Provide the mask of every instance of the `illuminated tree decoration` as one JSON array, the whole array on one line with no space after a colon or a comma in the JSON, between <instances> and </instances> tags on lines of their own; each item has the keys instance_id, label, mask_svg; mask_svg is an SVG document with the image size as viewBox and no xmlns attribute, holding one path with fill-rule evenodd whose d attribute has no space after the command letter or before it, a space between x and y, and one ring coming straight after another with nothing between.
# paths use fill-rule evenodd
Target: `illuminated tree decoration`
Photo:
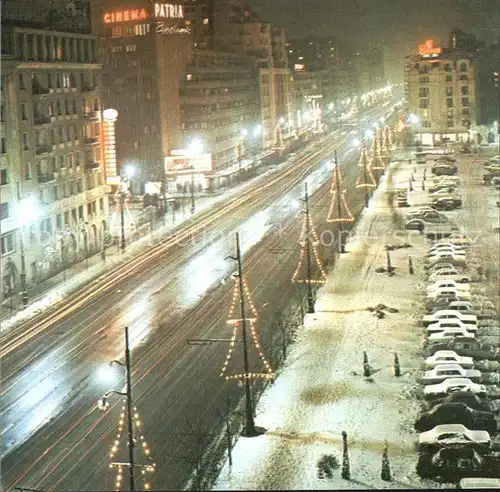
<instances>
[{"instance_id":1,"label":"illuminated tree decoration","mask_svg":"<svg viewBox=\"0 0 500 492\"><path fill-rule=\"evenodd\" d=\"M327 218L327 222L332 223L351 223L355 220L353 215L347 202L347 191L343 186L343 179L339 166L335 165L333 173L332 183L330 193L332 194L332 198ZM340 194L340 206L339 203L339 192Z\"/></svg>"},{"instance_id":2,"label":"illuminated tree decoration","mask_svg":"<svg viewBox=\"0 0 500 492\"><path fill-rule=\"evenodd\" d=\"M379 143L379 138L374 138L372 147L371 152L370 169L377 171L384 171L386 167L383 158L381 154Z\"/></svg>"},{"instance_id":3,"label":"illuminated tree decoration","mask_svg":"<svg viewBox=\"0 0 500 492\"><path fill-rule=\"evenodd\" d=\"M151 484L147 478L147 474L156 472L156 465L152 459L150 450L142 432L142 423L136 407L134 406L132 420L133 420L135 441L138 443L142 453L148 462L146 465L137 465L141 470L141 476L144 488L146 491L151 489ZM125 425L126 408L124 404L121 409L120 417L119 421L118 432L114 441L109 455L110 459L114 459L120 449L121 440ZM113 462L109 464L109 469L116 468L115 491L120 491L123 484L124 474L124 469L130 464L122 462Z\"/></svg>"},{"instance_id":4,"label":"illuminated tree decoration","mask_svg":"<svg viewBox=\"0 0 500 492\"><path fill-rule=\"evenodd\" d=\"M284 149L282 131L281 126L282 125L278 122L275 129L274 136L274 148L277 149Z\"/></svg>"},{"instance_id":5,"label":"illuminated tree decoration","mask_svg":"<svg viewBox=\"0 0 500 492\"><path fill-rule=\"evenodd\" d=\"M233 325L233 330L230 342L230 347L221 371L220 377L227 380L258 379L275 379L275 373L267 361L260 345L258 333L256 329L256 323L259 317L251 296L246 280L243 279L244 298L252 316L244 319L250 328L253 346L257 352L262 363L265 368L265 372L253 372L247 373L227 374L228 366L232 358L235 348L237 335L240 331L241 321L239 309L240 299L240 294L239 279L236 277L233 292L232 301L227 322L228 324Z\"/></svg>"},{"instance_id":6,"label":"illuminated tree decoration","mask_svg":"<svg viewBox=\"0 0 500 492\"><path fill-rule=\"evenodd\" d=\"M309 214L309 225L307 226L307 214L304 213L301 233L298 241L301 246L299 262L293 274L292 279L292 283L299 283L324 284L327 280L327 276L318 253L317 246L319 243L319 239L315 230L314 227L311 216ZM310 278L306 275L302 277L300 274L307 262L307 228L309 229L309 245L313 260L320 275L319 279Z\"/></svg>"},{"instance_id":7,"label":"illuminated tree decoration","mask_svg":"<svg viewBox=\"0 0 500 492\"><path fill-rule=\"evenodd\" d=\"M391 128L387 125L386 124L384 131L384 135L386 140L387 146L389 150L393 150L395 147L392 138L392 132Z\"/></svg>"},{"instance_id":8,"label":"illuminated tree decoration","mask_svg":"<svg viewBox=\"0 0 500 492\"><path fill-rule=\"evenodd\" d=\"M383 144L383 132L382 128L378 127L377 129L376 136L375 138L378 140L377 144L379 149L381 149Z\"/></svg>"},{"instance_id":9,"label":"illuminated tree decoration","mask_svg":"<svg viewBox=\"0 0 500 492\"><path fill-rule=\"evenodd\" d=\"M377 184L373 175L372 169L368 160L367 152L365 143L363 141L361 153L359 162L358 166L360 169L356 184L356 189L375 188Z\"/></svg>"}]
</instances>

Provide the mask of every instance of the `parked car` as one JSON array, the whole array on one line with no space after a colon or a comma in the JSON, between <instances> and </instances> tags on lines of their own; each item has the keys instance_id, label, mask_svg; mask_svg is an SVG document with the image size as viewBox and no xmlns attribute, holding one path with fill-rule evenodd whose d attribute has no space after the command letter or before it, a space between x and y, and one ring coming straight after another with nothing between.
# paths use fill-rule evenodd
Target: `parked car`
<instances>
[{"instance_id":1,"label":"parked car","mask_svg":"<svg viewBox=\"0 0 500 492\"><path fill-rule=\"evenodd\" d=\"M471 448L482 454L489 452L492 446L492 442L490 434L486 431L482 430L471 430L461 424L444 424L436 426L430 430L419 434L418 452L436 452L442 448L447 448L466 447Z\"/></svg>"},{"instance_id":2,"label":"parked car","mask_svg":"<svg viewBox=\"0 0 500 492\"><path fill-rule=\"evenodd\" d=\"M431 275L439 271L447 270L448 271L450 270L457 273L462 271L464 270L463 266L458 266L452 262L448 263L444 261L439 261L441 262L437 262L430 267L426 266L424 267L428 270L428 274Z\"/></svg>"},{"instance_id":3,"label":"parked car","mask_svg":"<svg viewBox=\"0 0 500 492\"><path fill-rule=\"evenodd\" d=\"M458 289L454 288L444 288L442 289L438 289L427 294L427 298L428 300L436 298L437 296L450 295L454 295L459 300L470 300L471 296L470 292L462 291Z\"/></svg>"},{"instance_id":4,"label":"parked car","mask_svg":"<svg viewBox=\"0 0 500 492\"><path fill-rule=\"evenodd\" d=\"M421 231L426 229L428 225L425 221L419 218L415 218L417 219L411 219L406 222L405 227L406 230L417 230Z\"/></svg>"},{"instance_id":5,"label":"parked car","mask_svg":"<svg viewBox=\"0 0 500 492\"><path fill-rule=\"evenodd\" d=\"M475 333L477 334L478 329L478 325L468 324L464 323L458 319L447 319L443 320L440 320L427 326L426 330L428 334L436 333L455 328L461 328L469 332Z\"/></svg>"},{"instance_id":6,"label":"parked car","mask_svg":"<svg viewBox=\"0 0 500 492\"><path fill-rule=\"evenodd\" d=\"M438 242L432 245L428 250L428 252L441 249L443 248L448 249L446 248L451 248L457 251L466 251L466 247L465 249L464 246L454 244L448 241L444 241L446 242Z\"/></svg>"},{"instance_id":7,"label":"parked car","mask_svg":"<svg viewBox=\"0 0 500 492\"><path fill-rule=\"evenodd\" d=\"M419 455L416 467L417 474L423 478L439 478L445 482L455 482L462 478L484 474L486 465L484 458L473 449L465 447L459 448L444 448L433 454L424 453Z\"/></svg>"},{"instance_id":8,"label":"parked car","mask_svg":"<svg viewBox=\"0 0 500 492\"><path fill-rule=\"evenodd\" d=\"M475 383L467 378L460 377L458 378L449 378L440 383L435 384L424 387L424 396L436 396L448 394L454 391L470 391L479 395L486 395L486 388L484 385Z\"/></svg>"},{"instance_id":9,"label":"parked car","mask_svg":"<svg viewBox=\"0 0 500 492\"><path fill-rule=\"evenodd\" d=\"M461 479L459 483L459 489L500 489L500 478L487 478L475 477L467 477ZM496 470L500 466L495 466Z\"/></svg>"},{"instance_id":10,"label":"parked car","mask_svg":"<svg viewBox=\"0 0 500 492\"><path fill-rule=\"evenodd\" d=\"M433 193L440 191L442 191L446 193L454 193L456 190L458 186L457 184L448 182L438 182L434 184L433 184L428 188L428 192L432 194Z\"/></svg>"},{"instance_id":11,"label":"parked car","mask_svg":"<svg viewBox=\"0 0 500 492\"><path fill-rule=\"evenodd\" d=\"M431 172L437 176L448 175L446 176L456 175L458 171L457 167L455 166L444 164L436 164L438 165L433 165L431 169Z\"/></svg>"},{"instance_id":12,"label":"parked car","mask_svg":"<svg viewBox=\"0 0 500 492\"><path fill-rule=\"evenodd\" d=\"M456 282L453 280L439 280L434 282L427 286L427 293L438 291L437 290L449 288L455 289L466 292L470 292L470 283L464 283Z\"/></svg>"},{"instance_id":13,"label":"parked car","mask_svg":"<svg viewBox=\"0 0 500 492\"><path fill-rule=\"evenodd\" d=\"M428 239L433 240L440 240L448 237L455 232L459 231L459 228L454 224L449 222L445 224L440 224L434 223L429 225L425 230L425 235Z\"/></svg>"},{"instance_id":14,"label":"parked car","mask_svg":"<svg viewBox=\"0 0 500 492\"><path fill-rule=\"evenodd\" d=\"M446 328L442 331L436 332L431 333L428 337L428 339L431 343L435 341L450 340L459 337L475 338L475 333L466 329L462 327L449 327L451 328Z\"/></svg>"},{"instance_id":15,"label":"parked car","mask_svg":"<svg viewBox=\"0 0 500 492\"><path fill-rule=\"evenodd\" d=\"M471 315L463 314L457 311L449 309L444 309L434 313L430 315L424 315L422 319L422 325L427 326L440 320L453 320L457 319L461 321L467 325L477 325L477 316Z\"/></svg>"},{"instance_id":16,"label":"parked car","mask_svg":"<svg viewBox=\"0 0 500 492\"><path fill-rule=\"evenodd\" d=\"M472 238L468 237L467 235L463 234L455 233L457 234L453 234L448 237L448 241L452 244L459 245L469 245L473 243Z\"/></svg>"},{"instance_id":17,"label":"parked car","mask_svg":"<svg viewBox=\"0 0 500 492\"><path fill-rule=\"evenodd\" d=\"M432 355L427 357L424 362L425 369L432 369L438 365L449 364L460 364L460 366L464 368L469 369L473 367L474 361L472 357L468 357L460 356L453 351L449 350L441 350Z\"/></svg>"},{"instance_id":18,"label":"parked car","mask_svg":"<svg viewBox=\"0 0 500 492\"><path fill-rule=\"evenodd\" d=\"M449 254L454 256L461 257L465 260L466 252L462 250L458 250L452 247L448 247L446 248L442 248L428 252L426 256L429 260L433 260L438 257L442 256L444 254Z\"/></svg>"},{"instance_id":19,"label":"parked car","mask_svg":"<svg viewBox=\"0 0 500 492\"><path fill-rule=\"evenodd\" d=\"M451 262L451 261L459 263L465 266L466 263L465 256L463 255L454 254L453 252L443 251L438 253L427 260L431 266L439 261Z\"/></svg>"},{"instance_id":20,"label":"parked car","mask_svg":"<svg viewBox=\"0 0 500 492\"><path fill-rule=\"evenodd\" d=\"M417 432L423 432L428 431L438 425L449 424L461 424L472 430L485 430L492 434L496 432L497 425L494 412L488 411L482 411L469 407L464 401L444 401L437 404L430 410L421 414L415 422L414 427ZM477 397L473 392L467 392L470 394ZM427 385L424 390L430 387ZM452 396L448 393L447 397Z\"/></svg>"},{"instance_id":21,"label":"parked car","mask_svg":"<svg viewBox=\"0 0 500 492\"><path fill-rule=\"evenodd\" d=\"M425 306L428 313L434 313L440 310L447 309L451 302L456 302L460 300L455 296L441 295L431 300L427 300Z\"/></svg>"},{"instance_id":22,"label":"parked car","mask_svg":"<svg viewBox=\"0 0 500 492\"><path fill-rule=\"evenodd\" d=\"M461 336L451 339L440 340L440 339L428 340L428 344L424 351L424 356L432 355L439 350L453 350L459 355L471 357L477 360L485 359L498 360L500 356L498 348L482 343L473 336Z\"/></svg>"},{"instance_id":23,"label":"parked car","mask_svg":"<svg viewBox=\"0 0 500 492\"><path fill-rule=\"evenodd\" d=\"M461 207L461 200L457 199L458 198L447 197L443 197L434 201L437 210L442 211L451 211L456 209L457 208Z\"/></svg>"},{"instance_id":24,"label":"parked car","mask_svg":"<svg viewBox=\"0 0 500 492\"><path fill-rule=\"evenodd\" d=\"M432 402L432 405L436 406L443 403L463 403L472 409L484 412L488 412L492 413L493 409L492 405L485 400L482 399L475 394L470 392L465 391L456 391L458 392L453 392L445 397L446 398L437 399Z\"/></svg>"},{"instance_id":25,"label":"parked car","mask_svg":"<svg viewBox=\"0 0 500 492\"><path fill-rule=\"evenodd\" d=\"M463 377L467 378L474 382L479 382L481 376L481 372L475 369L465 369L458 364L453 364L450 363L446 364L440 364L434 367L433 369L423 372L419 381L424 385L429 384L436 384L450 378Z\"/></svg>"}]
</instances>

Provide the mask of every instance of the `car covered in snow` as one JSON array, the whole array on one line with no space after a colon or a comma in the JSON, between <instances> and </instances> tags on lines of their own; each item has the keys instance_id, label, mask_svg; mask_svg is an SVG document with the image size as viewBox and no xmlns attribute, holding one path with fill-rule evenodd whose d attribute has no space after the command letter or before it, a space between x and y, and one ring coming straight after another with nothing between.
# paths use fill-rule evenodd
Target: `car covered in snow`
<instances>
[{"instance_id":1,"label":"car covered in snow","mask_svg":"<svg viewBox=\"0 0 500 492\"><path fill-rule=\"evenodd\" d=\"M461 265L466 265L465 255L457 254L447 251L440 251L442 252L437 252L437 254L427 258L430 266L431 266L440 261L449 262L454 262Z\"/></svg>"},{"instance_id":2,"label":"car covered in snow","mask_svg":"<svg viewBox=\"0 0 500 492\"><path fill-rule=\"evenodd\" d=\"M442 481L447 482L456 482L462 478L473 476L482 476L485 472L485 459L473 449L468 447L461 447L459 448L444 448L433 454L424 453L419 455L416 467L417 474L423 478L438 478Z\"/></svg>"},{"instance_id":3,"label":"car covered in snow","mask_svg":"<svg viewBox=\"0 0 500 492\"><path fill-rule=\"evenodd\" d=\"M440 289L447 288L458 289L458 290L470 292L470 284L466 283L455 282L454 280L439 280L432 283L427 286L427 292L432 292Z\"/></svg>"},{"instance_id":4,"label":"car covered in snow","mask_svg":"<svg viewBox=\"0 0 500 492\"><path fill-rule=\"evenodd\" d=\"M500 352L498 348L493 346L482 343L473 336L471 337L456 337L452 339L441 339L429 340L427 346L424 350L425 355L432 355L439 350L453 350L459 355L471 357L477 360L485 359L500 360Z\"/></svg>"},{"instance_id":5,"label":"car covered in snow","mask_svg":"<svg viewBox=\"0 0 500 492\"><path fill-rule=\"evenodd\" d=\"M428 261L432 261L437 258L441 258L444 255L450 255L455 256L461 258L465 261L466 255L465 251L459 250L455 250L452 248L446 248L444 249L440 249L429 252L426 256L426 257Z\"/></svg>"},{"instance_id":6,"label":"car covered in snow","mask_svg":"<svg viewBox=\"0 0 500 492\"><path fill-rule=\"evenodd\" d=\"M465 330L473 333L477 333L478 329L477 325L463 323L460 319L446 319L444 320L439 320L434 323L429 324L426 328L428 334L436 333L444 331L453 328L461 328Z\"/></svg>"},{"instance_id":7,"label":"car covered in snow","mask_svg":"<svg viewBox=\"0 0 500 492\"><path fill-rule=\"evenodd\" d=\"M438 383L450 378L463 377L467 378L474 382L479 382L481 377L481 372L475 369L466 369L457 364L448 363L446 364L440 364L434 367L433 369L423 372L420 379L420 382L425 385Z\"/></svg>"},{"instance_id":8,"label":"car covered in snow","mask_svg":"<svg viewBox=\"0 0 500 492\"><path fill-rule=\"evenodd\" d=\"M451 243L457 245L468 245L472 244L473 240L468 236L464 234L456 233L451 235L446 239Z\"/></svg>"},{"instance_id":9,"label":"car covered in snow","mask_svg":"<svg viewBox=\"0 0 500 492\"><path fill-rule=\"evenodd\" d=\"M480 453L488 452L492 446L491 436L487 431L479 430L471 430L461 424L444 424L436 426L430 430L419 434L419 439L418 450L424 452L435 452L441 448L460 447L470 447Z\"/></svg>"},{"instance_id":10,"label":"car covered in snow","mask_svg":"<svg viewBox=\"0 0 500 492\"><path fill-rule=\"evenodd\" d=\"M441 350L430 356L425 359L424 365L426 369L431 369L441 364L460 364L464 368L469 369L473 367L474 361L472 357L466 357L458 355L455 351L449 350Z\"/></svg>"},{"instance_id":11,"label":"car covered in snow","mask_svg":"<svg viewBox=\"0 0 500 492\"><path fill-rule=\"evenodd\" d=\"M434 332L429 335L428 340L432 343L436 341L449 340L460 337L475 338L475 333L471 331L467 331L464 327L451 327L450 328L446 328L442 331Z\"/></svg>"},{"instance_id":12,"label":"car covered in snow","mask_svg":"<svg viewBox=\"0 0 500 492\"><path fill-rule=\"evenodd\" d=\"M438 296L455 296L459 300L467 300L467 301L471 300L471 293L454 288L441 288L443 289L438 289L427 294L427 298L428 300L436 298Z\"/></svg>"},{"instance_id":13,"label":"car covered in snow","mask_svg":"<svg viewBox=\"0 0 500 492\"><path fill-rule=\"evenodd\" d=\"M440 242L436 243L429 248L428 251L429 252L442 249L453 249L457 251L465 251L465 250L464 246L456 245L448 241L444 242Z\"/></svg>"},{"instance_id":14,"label":"car covered in snow","mask_svg":"<svg viewBox=\"0 0 500 492\"><path fill-rule=\"evenodd\" d=\"M443 267L435 270L430 273L429 278L429 282L435 282L441 280L449 280L454 281L458 283L468 283L471 279L469 275L460 272L455 268L446 267Z\"/></svg>"},{"instance_id":15,"label":"car covered in snow","mask_svg":"<svg viewBox=\"0 0 500 492\"><path fill-rule=\"evenodd\" d=\"M445 309L437 311L433 314L428 315L424 315L422 319L422 325L427 326L440 320L444 320L455 319L461 320L464 324L471 325L477 325L477 316L464 314L458 311L453 310L449 309Z\"/></svg>"},{"instance_id":16,"label":"car covered in snow","mask_svg":"<svg viewBox=\"0 0 500 492\"><path fill-rule=\"evenodd\" d=\"M415 422L414 427L417 432L426 432L438 425L449 424L460 424L472 430L484 430L493 435L497 432L497 425L495 415L492 411L485 411L473 409L463 402L457 402L453 401L440 403L436 405L430 410L421 414Z\"/></svg>"},{"instance_id":17,"label":"car covered in snow","mask_svg":"<svg viewBox=\"0 0 500 492\"><path fill-rule=\"evenodd\" d=\"M431 404L435 407L440 404L445 403L463 403L471 409L480 411L485 412L493 412L494 408L492 404L487 400L473 393L465 391L456 391L458 392L453 392L445 397L437 399L432 401Z\"/></svg>"},{"instance_id":18,"label":"car covered in snow","mask_svg":"<svg viewBox=\"0 0 500 492\"><path fill-rule=\"evenodd\" d=\"M445 380L440 383L435 384L424 387L424 396L437 396L450 393L454 391L469 391L479 395L486 395L486 388L484 385L475 383L468 378L458 377L453 377Z\"/></svg>"}]
</instances>

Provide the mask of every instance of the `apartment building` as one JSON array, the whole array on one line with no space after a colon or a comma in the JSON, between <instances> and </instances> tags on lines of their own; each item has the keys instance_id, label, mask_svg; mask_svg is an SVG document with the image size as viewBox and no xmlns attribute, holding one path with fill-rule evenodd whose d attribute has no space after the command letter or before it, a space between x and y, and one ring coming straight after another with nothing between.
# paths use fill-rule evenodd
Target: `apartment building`
<instances>
[{"instance_id":1,"label":"apartment building","mask_svg":"<svg viewBox=\"0 0 500 492\"><path fill-rule=\"evenodd\" d=\"M418 121L413 127L417 140L426 145L440 144L444 141L467 141L472 135L471 129L477 125L479 108L477 94L477 85L476 81L477 73L476 61L473 54L446 49L435 45L431 40L419 46L419 53L410 57L405 72L406 79L405 86L408 96L408 111L418 117Z\"/></svg>"},{"instance_id":2,"label":"apartment building","mask_svg":"<svg viewBox=\"0 0 500 492\"><path fill-rule=\"evenodd\" d=\"M89 35L45 30L2 21L1 126L1 232L3 285L2 296L13 295L19 288L19 277L21 270L21 239L23 239L28 283L40 282L70 264L100 250L104 233L107 229L108 203L103 176L100 141L101 102L98 92L100 65L97 61L97 40ZM22 202L28 197L37 201L30 217L19 217Z\"/></svg>"}]
</instances>

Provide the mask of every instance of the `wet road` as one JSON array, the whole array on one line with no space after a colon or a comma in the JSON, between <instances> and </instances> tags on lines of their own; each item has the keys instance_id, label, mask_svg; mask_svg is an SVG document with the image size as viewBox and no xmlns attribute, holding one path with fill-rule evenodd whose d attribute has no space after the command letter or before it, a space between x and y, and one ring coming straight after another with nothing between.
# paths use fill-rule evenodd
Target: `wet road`
<instances>
[{"instance_id":1,"label":"wet road","mask_svg":"<svg viewBox=\"0 0 500 492\"><path fill-rule=\"evenodd\" d=\"M186 434L193 431L191 424L209 433L220 419L223 395L230 395L235 402L243 393L236 384L223 382L219 376L228 348L227 343L192 347L185 342L191 338L230 338L232 328L226 324L233 286L230 276L236 266L224 257L234 253L234 232L240 231L246 278L258 307L264 305L258 325L264 348L278 335L268 332L271 317L285 308L298 286L289 282L300 253L296 242L301 228L297 217L306 173L310 191L314 193L312 214L319 226L327 211L330 170L325 162L346 139L353 140L348 130L341 130L294 166L289 173L271 173L263 185L240 200L234 200L229 211L211 214L211 221L193 221L193 233L173 238L121 275L97 284L44 320L23 327L23 332L10 335L2 350L2 486L8 490L20 485L43 490L112 490L115 476L109 469L108 453L117 432L121 401L114 399L107 412L100 412L94 405L106 390L124 388L120 371L110 372L106 366L111 359L123 360L123 326L129 326L132 343L134 401L142 418L144 433L158 470L152 477L153 489L180 489L191 473L195 437ZM352 191L356 176L356 151L343 161L346 184ZM278 247L290 249L280 255L280 264L271 250ZM126 462L126 448L123 442L116 458ZM236 353L232 362L241 369L240 354ZM138 462L146 463L138 449L136 456ZM250 359L255 368L258 360L254 352ZM362 200L350 191L358 207ZM324 248L322 254L331 255L333 251Z\"/></svg>"}]
</instances>

